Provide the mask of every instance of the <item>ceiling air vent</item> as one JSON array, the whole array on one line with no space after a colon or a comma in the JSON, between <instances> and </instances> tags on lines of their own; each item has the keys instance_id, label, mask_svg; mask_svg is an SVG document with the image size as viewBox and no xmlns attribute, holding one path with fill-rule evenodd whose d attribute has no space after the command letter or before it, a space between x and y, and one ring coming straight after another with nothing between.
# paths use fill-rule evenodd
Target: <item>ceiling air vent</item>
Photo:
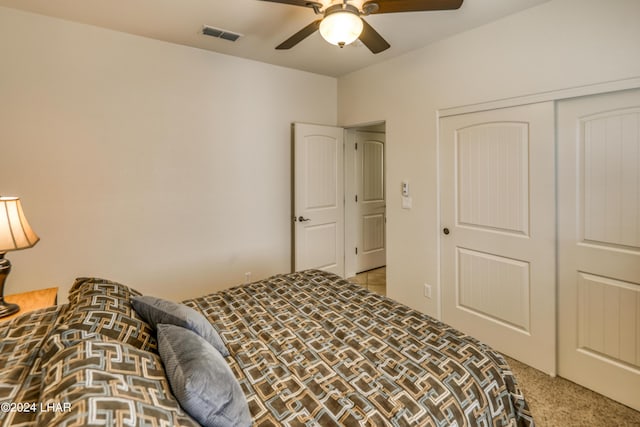
<instances>
[{"instance_id":1,"label":"ceiling air vent","mask_svg":"<svg viewBox=\"0 0 640 427\"><path fill-rule=\"evenodd\" d=\"M243 35L241 34L235 33L225 30L205 25L202 30L202 34L213 37L219 38L230 41L234 42Z\"/></svg>"}]
</instances>

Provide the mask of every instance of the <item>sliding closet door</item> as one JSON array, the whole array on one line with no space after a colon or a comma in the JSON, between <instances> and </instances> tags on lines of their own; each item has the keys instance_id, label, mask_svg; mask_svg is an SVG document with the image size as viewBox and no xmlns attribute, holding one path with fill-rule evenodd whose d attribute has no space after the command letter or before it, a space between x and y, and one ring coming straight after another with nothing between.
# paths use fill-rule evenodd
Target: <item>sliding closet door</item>
<instances>
[{"instance_id":1,"label":"sliding closet door","mask_svg":"<svg viewBox=\"0 0 640 427\"><path fill-rule=\"evenodd\" d=\"M558 146L559 326L559 374L640 411L640 89L563 101L558 104Z\"/></svg>"},{"instance_id":2,"label":"sliding closet door","mask_svg":"<svg viewBox=\"0 0 640 427\"><path fill-rule=\"evenodd\" d=\"M555 374L555 268L555 173L554 106L549 102L441 118L440 124L441 218L441 280L443 321L485 342L508 355L550 374Z\"/></svg>"}]
</instances>

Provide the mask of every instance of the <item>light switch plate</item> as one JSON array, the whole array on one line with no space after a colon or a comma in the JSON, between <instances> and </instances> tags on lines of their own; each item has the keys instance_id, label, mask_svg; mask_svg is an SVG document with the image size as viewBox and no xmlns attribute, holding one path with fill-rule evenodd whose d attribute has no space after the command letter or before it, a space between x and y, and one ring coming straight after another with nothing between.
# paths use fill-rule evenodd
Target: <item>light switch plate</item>
<instances>
[{"instance_id":1,"label":"light switch plate","mask_svg":"<svg viewBox=\"0 0 640 427\"><path fill-rule=\"evenodd\" d=\"M412 207L412 198L410 197L402 197L402 208L405 209L411 209Z\"/></svg>"}]
</instances>

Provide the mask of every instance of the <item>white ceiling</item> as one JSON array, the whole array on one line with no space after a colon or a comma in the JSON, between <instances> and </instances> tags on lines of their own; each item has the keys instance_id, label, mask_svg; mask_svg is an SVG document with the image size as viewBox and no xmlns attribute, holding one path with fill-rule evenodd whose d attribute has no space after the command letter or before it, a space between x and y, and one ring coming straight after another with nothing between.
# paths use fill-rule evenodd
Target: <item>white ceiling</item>
<instances>
[{"instance_id":1,"label":"white ceiling","mask_svg":"<svg viewBox=\"0 0 640 427\"><path fill-rule=\"evenodd\" d=\"M161 40L330 76L339 76L421 47L433 42L490 22L550 0L465 0L461 8L453 11L399 13L369 16L365 18L391 45L389 49L375 56L359 41L342 49L325 42L317 32L290 50L276 51L274 47L319 17L315 15L312 9L256 0L0 0L0 5ZM242 34L241 38L235 42L204 36L200 33L204 24Z\"/></svg>"}]
</instances>

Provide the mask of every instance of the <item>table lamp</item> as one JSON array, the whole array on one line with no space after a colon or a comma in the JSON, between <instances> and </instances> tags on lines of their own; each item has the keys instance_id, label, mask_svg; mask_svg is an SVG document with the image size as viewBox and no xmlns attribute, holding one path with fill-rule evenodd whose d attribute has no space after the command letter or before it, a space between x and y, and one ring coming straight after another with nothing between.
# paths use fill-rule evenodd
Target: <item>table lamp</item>
<instances>
[{"instance_id":1,"label":"table lamp","mask_svg":"<svg viewBox=\"0 0 640 427\"><path fill-rule=\"evenodd\" d=\"M8 316L19 311L19 305L8 303L4 301L4 289L5 281L11 269L11 264L8 259L4 258L5 253L9 251L23 249L32 247L39 241L39 237L35 234L29 225L24 215L21 204L20 199L16 197L4 197L0 196L0 318Z\"/></svg>"}]
</instances>

